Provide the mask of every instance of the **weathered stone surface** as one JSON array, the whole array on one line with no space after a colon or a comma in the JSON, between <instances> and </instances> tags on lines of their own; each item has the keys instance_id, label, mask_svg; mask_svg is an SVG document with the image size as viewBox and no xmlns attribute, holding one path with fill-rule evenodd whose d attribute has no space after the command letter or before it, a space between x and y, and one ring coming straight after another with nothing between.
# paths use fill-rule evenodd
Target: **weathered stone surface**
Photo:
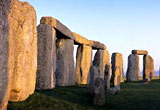
<instances>
[{"instance_id":1,"label":"weathered stone surface","mask_svg":"<svg viewBox=\"0 0 160 110\"><path fill-rule=\"evenodd\" d=\"M145 55L143 58L143 79L149 81L154 77L154 62L153 58L149 55Z\"/></svg>"},{"instance_id":2,"label":"weathered stone surface","mask_svg":"<svg viewBox=\"0 0 160 110\"><path fill-rule=\"evenodd\" d=\"M119 72L121 73L120 76L120 82L123 83L124 81L123 67L123 58L122 54L117 52L118 53L113 53L111 58L112 60L111 59L112 67L112 82L113 80L115 75L114 71L116 67L120 67L120 68ZM119 74L120 73L118 73L118 74Z\"/></svg>"},{"instance_id":3,"label":"weathered stone surface","mask_svg":"<svg viewBox=\"0 0 160 110\"><path fill-rule=\"evenodd\" d=\"M75 43L79 45L84 45L93 46L91 45L90 45L90 41L86 38L74 32L73 31L73 35L75 36Z\"/></svg>"},{"instance_id":4,"label":"weathered stone surface","mask_svg":"<svg viewBox=\"0 0 160 110\"><path fill-rule=\"evenodd\" d=\"M101 72L99 73L102 73L98 75L104 78L105 67L107 63L110 63L110 59L109 52L106 50L97 50L97 51L94 57L93 65L97 67L98 67Z\"/></svg>"},{"instance_id":5,"label":"weathered stone surface","mask_svg":"<svg viewBox=\"0 0 160 110\"><path fill-rule=\"evenodd\" d=\"M121 75L121 70L120 66L117 66L113 69L115 70L111 70L114 71L114 76L113 83L114 87L119 86L120 85Z\"/></svg>"},{"instance_id":6,"label":"weathered stone surface","mask_svg":"<svg viewBox=\"0 0 160 110\"><path fill-rule=\"evenodd\" d=\"M92 47L85 45L79 45L78 49L77 50L76 65L76 80L77 84L87 84L90 69L92 61Z\"/></svg>"},{"instance_id":7,"label":"weathered stone surface","mask_svg":"<svg viewBox=\"0 0 160 110\"><path fill-rule=\"evenodd\" d=\"M52 17L42 17L40 21L41 24L47 24L51 26L63 34L65 35L61 36L57 36L57 37L61 37L68 38L74 40L75 40L75 36L73 34L70 30L69 28L68 28L59 21L56 19Z\"/></svg>"},{"instance_id":8,"label":"weathered stone surface","mask_svg":"<svg viewBox=\"0 0 160 110\"><path fill-rule=\"evenodd\" d=\"M57 39L56 43L57 51L56 49L57 53L57 61L56 76L57 80L56 78L56 85L61 86L67 86L74 85L75 83L75 79L74 64L73 54L74 48L74 41L69 39L65 39L61 38L63 39Z\"/></svg>"},{"instance_id":9,"label":"weathered stone surface","mask_svg":"<svg viewBox=\"0 0 160 110\"><path fill-rule=\"evenodd\" d=\"M92 65L90 69L90 81L89 85L90 93L93 95L94 92L95 80L98 76L100 71L98 67L97 69L97 67Z\"/></svg>"},{"instance_id":10,"label":"weathered stone surface","mask_svg":"<svg viewBox=\"0 0 160 110\"><path fill-rule=\"evenodd\" d=\"M108 90L107 91L108 94L114 94L112 95L119 93L120 93L120 86L115 86L117 87L113 87Z\"/></svg>"},{"instance_id":11,"label":"weathered stone surface","mask_svg":"<svg viewBox=\"0 0 160 110\"><path fill-rule=\"evenodd\" d=\"M109 62L107 65L106 63L105 70L104 81L105 85L105 89L108 90L110 89L110 85L111 75L111 64Z\"/></svg>"},{"instance_id":12,"label":"weathered stone surface","mask_svg":"<svg viewBox=\"0 0 160 110\"><path fill-rule=\"evenodd\" d=\"M18 101L25 100L28 96L34 92L35 86L36 77L37 59L37 41L36 20L36 14L32 6L25 2L20 2L17 0L1 0L0 3L0 71L0 103L0 110L4 110L7 108L7 104L10 97L11 102L12 101ZM9 85L12 84L12 86ZM11 90L11 95L10 93Z\"/></svg>"},{"instance_id":13,"label":"weathered stone surface","mask_svg":"<svg viewBox=\"0 0 160 110\"><path fill-rule=\"evenodd\" d=\"M90 40L90 44L88 44L94 48L92 49L97 49L106 50L107 49L106 45L97 41Z\"/></svg>"},{"instance_id":14,"label":"weathered stone surface","mask_svg":"<svg viewBox=\"0 0 160 110\"><path fill-rule=\"evenodd\" d=\"M94 94L93 96L94 100L93 98L93 104L96 105L104 105L105 103L105 91L104 82L103 78L97 77L95 80Z\"/></svg>"},{"instance_id":15,"label":"weathered stone surface","mask_svg":"<svg viewBox=\"0 0 160 110\"><path fill-rule=\"evenodd\" d=\"M148 53L148 51L144 50L132 50L132 54L143 55L147 55Z\"/></svg>"},{"instance_id":16,"label":"weathered stone surface","mask_svg":"<svg viewBox=\"0 0 160 110\"><path fill-rule=\"evenodd\" d=\"M128 59L128 63L127 76L126 74L127 81L138 81L139 79L140 72L139 69L139 56L135 54L130 54L132 55L129 55Z\"/></svg>"},{"instance_id":17,"label":"weathered stone surface","mask_svg":"<svg viewBox=\"0 0 160 110\"><path fill-rule=\"evenodd\" d=\"M20 2L16 0L13 0L12 9L12 13L9 14L10 18L10 25L12 28L13 36L10 40L11 43L10 46L11 47L13 52L14 52L13 57L14 55L14 63L15 61L14 67L12 81L11 93L10 97L10 101L22 101L29 97L29 93L30 94L34 93L36 80L37 62L37 35L36 16L35 9L26 2Z\"/></svg>"},{"instance_id":18,"label":"weathered stone surface","mask_svg":"<svg viewBox=\"0 0 160 110\"><path fill-rule=\"evenodd\" d=\"M74 32L73 31L73 35L75 36L75 44L79 44L77 45L81 44L82 45L87 45L92 47L93 49L97 49L106 50L107 46L106 48L106 45L97 41L89 40L86 38Z\"/></svg>"},{"instance_id":19,"label":"weathered stone surface","mask_svg":"<svg viewBox=\"0 0 160 110\"><path fill-rule=\"evenodd\" d=\"M50 26L51 25L44 24L40 24L38 27L38 66L37 71L36 84L36 88L39 89L51 89L55 87L56 80L55 76L56 66L56 45L55 41L56 37L56 33L55 29Z\"/></svg>"}]
</instances>

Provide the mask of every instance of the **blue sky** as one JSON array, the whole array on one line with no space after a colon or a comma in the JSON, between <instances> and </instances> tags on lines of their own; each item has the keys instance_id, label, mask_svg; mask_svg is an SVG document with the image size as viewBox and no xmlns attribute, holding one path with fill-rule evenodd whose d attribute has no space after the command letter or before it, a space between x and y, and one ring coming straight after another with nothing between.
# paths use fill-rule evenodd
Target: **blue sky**
<instances>
[{"instance_id":1,"label":"blue sky","mask_svg":"<svg viewBox=\"0 0 160 110\"><path fill-rule=\"evenodd\" d=\"M150 55L154 58L155 62L155 70L158 70L160 65L160 53L159 49L160 45L159 46L160 40L160 0L25 0L34 6L37 14L37 24L38 26L41 16L52 16L59 20L73 31L78 33L82 35L91 40L96 40L102 42L107 45L107 47L111 55L114 52L119 52L123 54L124 58L124 68L126 71L127 65L127 58L130 53L132 49L143 49L148 50ZM141 70L143 69L142 62L142 56L140 66Z\"/></svg>"}]
</instances>

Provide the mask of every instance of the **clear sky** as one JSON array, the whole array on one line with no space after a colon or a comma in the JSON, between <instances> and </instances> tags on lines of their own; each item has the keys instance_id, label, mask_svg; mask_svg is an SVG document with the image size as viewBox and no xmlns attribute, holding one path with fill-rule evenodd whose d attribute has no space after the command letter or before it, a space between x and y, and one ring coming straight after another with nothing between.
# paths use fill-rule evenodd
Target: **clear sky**
<instances>
[{"instance_id":1,"label":"clear sky","mask_svg":"<svg viewBox=\"0 0 160 110\"><path fill-rule=\"evenodd\" d=\"M59 20L74 32L76 32L91 40L96 40L102 42L107 45L107 47L111 55L114 52L119 52L123 54L124 58L124 71L127 67L127 62L128 56L131 52L132 49L141 49L148 50L150 55L154 58L155 62L155 70L158 70L160 65L160 48L159 50L160 44L160 0L22 0L27 1L34 6L37 14L37 20L38 18L37 24L38 26L41 16L52 16ZM143 69L142 58L141 56L141 61L140 66L141 70Z\"/></svg>"}]
</instances>

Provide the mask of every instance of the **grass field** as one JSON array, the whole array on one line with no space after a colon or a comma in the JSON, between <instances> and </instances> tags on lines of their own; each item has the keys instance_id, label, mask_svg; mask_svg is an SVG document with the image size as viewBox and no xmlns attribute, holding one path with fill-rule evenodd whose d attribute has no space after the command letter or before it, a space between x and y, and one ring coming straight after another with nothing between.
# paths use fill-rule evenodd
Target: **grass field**
<instances>
[{"instance_id":1,"label":"grass field","mask_svg":"<svg viewBox=\"0 0 160 110\"><path fill-rule=\"evenodd\" d=\"M79 86L67 87L58 87L52 90L36 90L35 94L29 97L30 98L23 102L14 103L10 102L9 101L8 110L160 110L160 80L153 80L150 84L146 85L147 84L141 84L137 82L128 83L128 82L125 83L121 85L121 90L120 94L112 95L108 95L107 93L105 97L106 99L106 104L103 106L96 106L92 105L92 97L89 93L89 89L88 86L82 86L84 85Z\"/></svg>"}]
</instances>

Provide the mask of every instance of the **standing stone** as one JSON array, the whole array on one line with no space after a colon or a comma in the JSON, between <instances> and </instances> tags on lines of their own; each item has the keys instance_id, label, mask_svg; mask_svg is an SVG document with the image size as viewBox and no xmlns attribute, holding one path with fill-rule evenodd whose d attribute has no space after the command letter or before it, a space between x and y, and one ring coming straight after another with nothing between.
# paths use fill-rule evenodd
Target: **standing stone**
<instances>
[{"instance_id":1,"label":"standing stone","mask_svg":"<svg viewBox=\"0 0 160 110\"><path fill-rule=\"evenodd\" d=\"M95 80L98 76L100 71L99 68L98 68L95 66L91 66L90 71L90 81L89 85L90 93L93 95L94 92Z\"/></svg>"},{"instance_id":2,"label":"standing stone","mask_svg":"<svg viewBox=\"0 0 160 110\"><path fill-rule=\"evenodd\" d=\"M105 103L105 93L104 82L103 78L97 77L95 80L94 94L93 97L94 97L93 102L94 105L104 105Z\"/></svg>"},{"instance_id":3,"label":"standing stone","mask_svg":"<svg viewBox=\"0 0 160 110\"><path fill-rule=\"evenodd\" d=\"M74 85L75 83L75 79L74 64L73 52L74 50L74 42L73 40L61 38L62 39L57 39L56 43L57 51L56 49L57 53L57 60L56 64L57 62L56 75L56 79L57 77L56 82L57 86L67 86Z\"/></svg>"},{"instance_id":4,"label":"standing stone","mask_svg":"<svg viewBox=\"0 0 160 110\"><path fill-rule=\"evenodd\" d=\"M106 64L105 71L104 81L105 85L105 89L108 90L110 89L110 85L111 75L111 64Z\"/></svg>"},{"instance_id":5,"label":"standing stone","mask_svg":"<svg viewBox=\"0 0 160 110\"><path fill-rule=\"evenodd\" d=\"M92 61L92 47L84 45L80 45L77 50L76 65L76 82L79 84L87 84L87 82L88 78L91 65Z\"/></svg>"},{"instance_id":6,"label":"standing stone","mask_svg":"<svg viewBox=\"0 0 160 110\"><path fill-rule=\"evenodd\" d=\"M9 97L11 101L20 101L25 100L28 96L34 92L35 88L36 77L37 61L37 41L36 20L36 14L34 8L31 6L26 2L20 2L17 0L1 0L0 3L0 71L0 110L5 110L7 107Z\"/></svg>"},{"instance_id":7,"label":"standing stone","mask_svg":"<svg viewBox=\"0 0 160 110\"><path fill-rule=\"evenodd\" d=\"M28 98L29 95L34 93L36 81L37 61L37 35L36 16L35 9L26 2L19 2L16 0L12 0L14 1L12 7L14 13L13 13L9 15L11 18L11 25L13 28L12 33L13 31L13 37L10 39L11 43L10 45L14 54L13 53L14 59L14 68L13 73L11 90L10 101L22 101Z\"/></svg>"},{"instance_id":8,"label":"standing stone","mask_svg":"<svg viewBox=\"0 0 160 110\"><path fill-rule=\"evenodd\" d=\"M121 67L118 66L117 65L113 71L114 71L114 77L113 81L114 79L113 83L114 87L119 86L120 86L121 72Z\"/></svg>"},{"instance_id":9,"label":"standing stone","mask_svg":"<svg viewBox=\"0 0 160 110\"><path fill-rule=\"evenodd\" d=\"M113 80L115 75L114 71L116 67L116 66L120 67L119 73L120 72L121 73L120 76L120 82L123 83L124 81L123 67L123 57L121 53L113 53L112 56L111 60L112 59L111 61L112 65L112 82Z\"/></svg>"},{"instance_id":10,"label":"standing stone","mask_svg":"<svg viewBox=\"0 0 160 110\"><path fill-rule=\"evenodd\" d=\"M154 76L154 62L153 58L149 55L145 55L143 58L143 80L145 80L150 81Z\"/></svg>"},{"instance_id":11,"label":"standing stone","mask_svg":"<svg viewBox=\"0 0 160 110\"><path fill-rule=\"evenodd\" d=\"M44 24L40 24L38 27L38 64L37 73L36 88L39 89L51 89L55 87L56 80L55 76L56 66L56 43L55 45L56 34L55 29L50 26L51 25Z\"/></svg>"},{"instance_id":12,"label":"standing stone","mask_svg":"<svg viewBox=\"0 0 160 110\"><path fill-rule=\"evenodd\" d=\"M110 62L110 58L109 53L107 50L99 50L101 49L97 50L97 51L94 57L93 65L97 67L98 67L101 72L99 72L100 74L98 75L104 78L104 76L105 68L106 64Z\"/></svg>"},{"instance_id":13,"label":"standing stone","mask_svg":"<svg viewBox=\"0 0 160 110\"><path fill-rule=\"evenodd\" d=\"M135 54L131 54L130 56L129 54L128 61L128 66L127 73L126 78L127 76L127 81L138 81L139 79L140 72L139 69L139 56Z\"/></svg>"}]
</instances>

